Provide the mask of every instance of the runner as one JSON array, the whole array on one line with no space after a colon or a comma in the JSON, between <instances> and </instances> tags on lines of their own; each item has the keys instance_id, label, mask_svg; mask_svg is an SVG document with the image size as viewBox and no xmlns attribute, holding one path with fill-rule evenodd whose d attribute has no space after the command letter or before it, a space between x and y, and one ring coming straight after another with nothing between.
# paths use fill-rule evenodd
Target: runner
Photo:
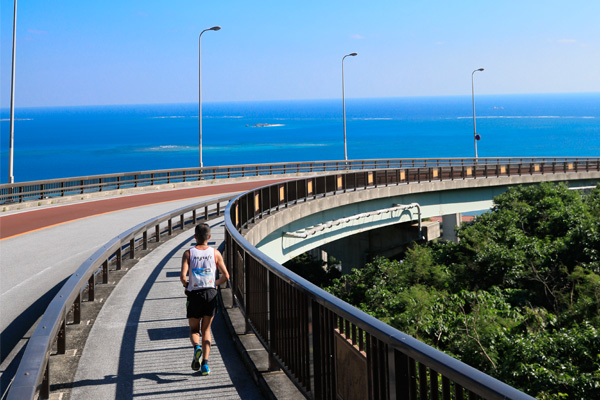
<instances>
[{"instance_id":1,"label":"runner","mask_svg":"<svg viewBox=\"0 0 600 400\"><path fill-rule=\"evenodd\" d=\"M210 329L217 306L217 292L216 287L224 283L229 279L229 275L220 252L207 244L211 236L209 224L203 223L196 226L195 231L196 245L185 251L182 260L180 279L184 287L187 298L186 306L189 323L191 343L194 347L194 355L191 368L196 371L200 369L202 375L208 375L210 371L208 364L211 342L211 333ZM217 267L221 273L220 279L216 279L216 273ZM200 345L200 335L203 339Z\"/></svg>"}]
</instances>

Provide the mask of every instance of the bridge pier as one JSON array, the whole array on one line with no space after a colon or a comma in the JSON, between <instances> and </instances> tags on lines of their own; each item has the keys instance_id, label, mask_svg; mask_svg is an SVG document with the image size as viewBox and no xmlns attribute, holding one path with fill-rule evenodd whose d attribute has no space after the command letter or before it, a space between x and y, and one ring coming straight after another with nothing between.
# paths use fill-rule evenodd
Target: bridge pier
<instances>
[{"instance_id":1,"label":"bridge pier","mask_svg":"<svg viewBox=\"0 0 600 400\"><path fill-rule=\"evenodd\" d=\"M454 213L452 214L442 215L442 239L449 241L458 242L459 239L456 233L456 228L461 226L462 214L460 213Z\"/></svg>"},{"instance_id":2,"label":"bridge pier","mask_svg":"<svg viewBox=\"0 0 600 400\"><path fill-rule=\"evenodd\" d=\"M360 268L370 261L377 255L392 258L401 254L410 242L421 240L417 223L412 222L408 222L388 226L352 235L336 241L325 244L318 249L316 253L311 253L313 256L318 253L332 256L341 262L343 274L349 273L352 268ZM427 240L431 240L440 236L440 230L439 223L431 221L422 223L422 239ZM322 256L317 255L317 259L323 259Z\"/></svg>"}]
</instances>

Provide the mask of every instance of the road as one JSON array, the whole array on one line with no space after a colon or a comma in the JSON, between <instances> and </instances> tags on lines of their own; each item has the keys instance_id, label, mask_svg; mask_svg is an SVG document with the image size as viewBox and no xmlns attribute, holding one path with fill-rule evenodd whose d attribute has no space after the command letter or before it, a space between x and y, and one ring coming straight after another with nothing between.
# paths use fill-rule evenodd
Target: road
<instances>
[{"instance_id":1,"label":"road","mask_svg":"<svg viewBox=\"0 0 600 400\"><path fill-rule=\"evenodd\" d=\"M1 335L0 352L2 362L42 313L46 306L65 280L78 268L80 264L110 239L133 226L163 213L223 194L240 192L274 182L274 180L256 180L233 184L211 185L126 196L42 208L29 211L20 211L8 213L0 217L0 328Z\"/></svg>"}]
</instances>

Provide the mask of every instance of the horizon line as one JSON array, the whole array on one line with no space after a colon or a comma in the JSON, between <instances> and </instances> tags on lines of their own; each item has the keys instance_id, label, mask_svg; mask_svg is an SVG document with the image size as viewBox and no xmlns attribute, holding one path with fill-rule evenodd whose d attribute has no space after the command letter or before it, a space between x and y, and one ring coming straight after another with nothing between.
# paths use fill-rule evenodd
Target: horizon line
<instances>
[{"instance_id":1,"label":"horizon line","mask_svg":"<svg viewBox=\"0 0 600 400\"><path fill-rule=\"evenodd\" d=\"M122 103L100 104L61 105L27 106L15 107L15 109L54 108L72 108L126 106L179 105L190 104L198 104L198 102L158 102L154 103ZM264 103L287 102L302 102L335 101L342 99L334 96L333 98L315 98L293 99L249 100L230 100L208 101L203 101L202 105L215 104L248 103ZM541 96L564 95L600 95L600 91L592 91L590 92L560 92L526 93L481 94L475 97L510 96ZM346 98L346 101L351 100L370 100L393 99L409 99L413 98L417 99L434 98L471 97L471 94L461 94L457 95L429 95L407 96L371 97L354 97ZM8 107L0 107L0 112L10 109Z\"/></svg>"}]
</instances>

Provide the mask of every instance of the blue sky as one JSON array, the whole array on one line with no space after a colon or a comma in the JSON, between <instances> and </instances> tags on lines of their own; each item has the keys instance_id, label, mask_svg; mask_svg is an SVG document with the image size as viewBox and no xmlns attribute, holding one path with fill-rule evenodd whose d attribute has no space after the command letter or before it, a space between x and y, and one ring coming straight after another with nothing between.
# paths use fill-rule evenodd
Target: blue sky
<instances>
[{"instance_id":1,"label":"blue sky","mask_svg":"<svg viewBox=\"0 0 600 400\"><path fill-rule=\"evenodd\" d=\"M93 2L67 0L57 2L41 1L19 2L17 28L16 107L43 106L166 103L197 102L198 72L198 35L201 30L216 25L222 25L222 31L205 33L202 37L202 76L203 102L226 101L341 98L341 59L346 53L359 52L359 56L345 60L346 96L355 98L452 95L468 95L471 90L471 71L482 66L487 70L476 75L476 94L600 92L600 1L555 1L549 0L489 1L311 1L199 1L106 0ZM1 0L1 107L9 106L13 0Z\"/></svg>"}]
</instances>

